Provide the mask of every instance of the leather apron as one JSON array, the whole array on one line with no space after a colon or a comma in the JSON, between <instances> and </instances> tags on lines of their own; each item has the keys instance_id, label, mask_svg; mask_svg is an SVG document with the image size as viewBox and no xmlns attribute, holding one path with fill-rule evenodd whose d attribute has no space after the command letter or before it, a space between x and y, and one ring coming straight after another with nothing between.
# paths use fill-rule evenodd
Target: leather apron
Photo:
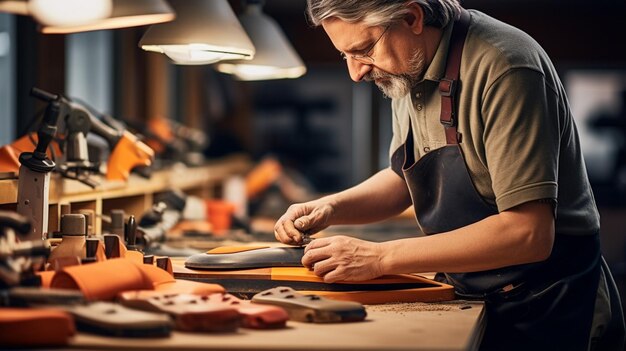
<instances>
[{"instance_id":1,"label":"leather apron","mask_svg":"<svg viewBox=\"0 0 626 351\"><path fill-rule=\"evenodd\" d=\"M599 240L599 235L577 236L559 235L557 232L551 256L546 261L471 273L440 272L436 278L454 286L460 298L485 300L487 315L487 325L481 346L482 350L587 350L601 266ZM442 101L441 122L445 127L447 145L428 153L415 162L413 143L413 127L410 126L407 138L394 157L404 157L402 170L412 198L418 224L424 234L431 235L449 231L466 226L498 213L497 208L484 200L477 192L472 182L460 147L461 137L456 128L455 99L458 84L462 49L469 25L469 13L464 10L460 19L455 22L450 42L445 78L440 81L439 88Z\"/></svg>"}]
</instances>

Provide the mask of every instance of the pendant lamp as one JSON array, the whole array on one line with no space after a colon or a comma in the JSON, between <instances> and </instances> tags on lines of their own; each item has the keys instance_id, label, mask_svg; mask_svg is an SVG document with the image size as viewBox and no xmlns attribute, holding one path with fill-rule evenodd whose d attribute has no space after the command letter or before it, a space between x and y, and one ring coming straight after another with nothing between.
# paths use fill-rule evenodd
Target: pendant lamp
<instances>
[{"instance_id":1,"label":"pendant lamp","mask_svg":"<svg viewBox=\"0 0 626 351\"><path fill-rule=\"evenodd\" d=\"M164 53L177 64L195 65L212 63L226 59L250 59L254 56L255 48L226 0L169 0L177 15L176 19L172 22L150 26L138 44L143 50Z\"/></svg>"},{"instance_id":2,"label":"pendant lamp","mask_svg":"<svg viewBox=\"0 0 626 351\"><path fill-rule=\"evenodd\" d=\"M6 12L21 15L30 15L43 25L80 25L92 22L106 17L110 15L112 11L112 0L10 0L0 0L0 12Z\"/></svg>"},{"instance_id":3,"label":"pendant lamp","mask_svg":"<svg viewBox=\"0 0 626 351\"><path fill-rule=\"evenodd\" d=\"M263 80L301 77L307 71L303 62L275 20L263 13L262 9L263 1L257 0L246 0L243 14L238 18L250 37L256 49L255 57L249 61L230 61L222 62L215 67L221 72L232 74L240 80Z\"/></svg>"},{"instance_id":4,"label":"pendant lamp","mask_svg":"<svg viewBox=\"0 0 626 351\"><path fill-rule=\"evenodd\" d=\"M84 25L72 25L66 24L51 26L42 26L40 29L42 33L51 34L63 34L90 31L140 26L166 22L171 21L176 17L172 9L165 0L113 0L112 5L113 5L111 14L107 17ZM79 0L83 2L90 2L94 0Z\"/></svg>"}]
</instances>

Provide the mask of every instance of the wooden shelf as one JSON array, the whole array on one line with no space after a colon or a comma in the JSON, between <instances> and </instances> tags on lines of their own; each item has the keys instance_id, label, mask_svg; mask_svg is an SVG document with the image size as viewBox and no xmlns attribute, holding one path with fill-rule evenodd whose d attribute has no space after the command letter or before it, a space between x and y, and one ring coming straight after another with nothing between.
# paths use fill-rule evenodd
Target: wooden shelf
<instances>
[{"instance_id":1,"label":"wooden shelf","mask_svg":"<svg viewBox=\"0 0 626 351\"><path fill-rule=\"evenodd\" d=\"M230 175L244 173L250 166L250 162L246 156L233 156L210 162L204 166L191 168L183 166L177 166L167 170L157 171L148 180L132 173L127 182L118 181L114 182L106 181L103 177L97 176L93 177L100 185L93 189L77 181L61 178L58 174L54 174L51 181L49 203L54 204L62 202L76 202L134 196L174 189L184 190L196 187L209 186L223 180ZM0 204L11 204L17 202L17 180L0 180Z\"/></svg>"},{"instance_id":2,"label":"wooden shelf","mask_svg":"<svg viewBox=\"0 0 626 351\"><path fill-rule=\"evenodd\" d=\"M94 210L97 217L95 225L96 232L100 232L101 226L100 214L114 208L124 209L127 214L140 215L152 205L155 194L169 190L177 190L205 197L213 197L215 188L230 176L245 173L251 166L251 161L246 156L239 155L211 161L201 167L187 167L183 165L178 165L166 170L154 172L148 180L132 173L127 182L116 181L116 182L107 181L101 176L92 177L99 185L94 189L75 180L61 178L59 174L52 174L49 197L50 211L49 232L57 230L60 208L59 204L70 203L73 212L83 209ZM0 208L10 209L14 207L17 200L18 180L0 180Z\"/></svg>"}]
</instances>

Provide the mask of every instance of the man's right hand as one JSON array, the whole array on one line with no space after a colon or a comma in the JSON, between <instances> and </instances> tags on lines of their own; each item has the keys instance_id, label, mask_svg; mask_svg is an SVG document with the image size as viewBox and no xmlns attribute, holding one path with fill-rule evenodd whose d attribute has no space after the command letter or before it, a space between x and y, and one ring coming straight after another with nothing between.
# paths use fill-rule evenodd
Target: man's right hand
<instances>
[{"instance_id":1,"label":"man's right hand","mask_svg":"<svg viewBox=\"0 0 626 351\"><path fill-rule=\"evenodd\" d=\"M330 219L334 211L333 207L329 202L315 201L291 205L283 216L280 217L276 223L274 229L276 239L283 243L291 245L303 245L303 238L304 234L309 235L316 233L326 228L331 224Z\"/></svg>"}]
</instances>

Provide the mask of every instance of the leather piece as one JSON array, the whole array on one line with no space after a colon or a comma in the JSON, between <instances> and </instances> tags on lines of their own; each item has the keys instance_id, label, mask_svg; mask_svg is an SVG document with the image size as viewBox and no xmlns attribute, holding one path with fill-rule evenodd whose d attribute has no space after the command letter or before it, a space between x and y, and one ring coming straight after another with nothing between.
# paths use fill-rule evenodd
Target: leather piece
<instances>
[{"instance_id":1,"label":"leather piece","mask_svg":"<svg viewBox=\"0 0 626 351\"><path fill-rule=\"evenodd\" d=\"M231 253L218 253L220 254L205 253L193 255L185 261L185 267L193 269L242 269L272 267L302 267L301 261L304 251L304 247L275 247L271 248L261 248L254 250L250 250Z\"/></svg>"},{"instance_id":2,"label":"leather piece","mask_svg":"<svg viewBox=\"0 0 626 351\"><path fill-rule=\"evenodd\" d=\"M160 313L150 313L127 308L118 304L107 302L94 302L89 304L79 305L59 305L54 307L70 313L74 317L78 330L103 335L119 337L168 337L171 331L172 323L167 315Z\"/></svg>"},{"instance_id":3,"label":"leather piece","mask_svg":"<svg viewBox=\"0 0 626 351\"><path fill-rule=\"evenodd\" d=\"M301 294L289 287L279 287L267 290L254 295L251 302L262 304L269 304L279 306L285 309L289 315L290 320L313 323L324 323L345 322L360 321L364 320L367 315L364 306L357 302L337 301L329 299L316 295L305 295Z\"/></svg>"},{"instance_id":4,"label":"leather piece","mask_svg":"<svg viewBox=\"0 0 626 351\"><path fill-rule=\"evenodd\" d=\"M237 309L229 304L222 301L223 294L219 293L203 295L159 293L126 292L119 295L118 301L124 305L130 308L146 311L165 313L172 317L176 330L188 332L232 332L237 330L240 324L241 317Z\"/></svg>"},{"instance_id":5,"label":"leather piece","mask_svg":"<svg viewBox=\"0 0 626 351\"><path fill-rule=\"evenodd\" d=\"M112 300L118 292L128 290L140 290L153 288L152 282L141 272L138 265L133 264L131 261L123 259L111 259L106 261L83 265L68 267L56 273L52 280L51 285L54 288L80 290L85 296L86 300Z\"/></svg>"},{"instance_id":6,"label":"leather piece","mask_svg":"<svg viewBox=\"0 0 626 351\"><path fill-rule=\"evenodd\" d=\"M138 264L126 259L112 259L106 261L83 265L69 267L58 272L54 275L50 284L52 288L80 290L88 301L100 300L111 301L119 292L137 290L153 290L166 291L172 293L206 293L223 292L224 288L216 284L177 280L165 271L152 265Z\"/></svg>"},{"instance_id":7,"label":"leather piece","mask_svg":"<svg viewBox=\"0 0 626 351\"><path fill-rule=\"evenodd\" d=\"M224 294L220 296L217 294L213 294L209 296L209 301L218 300L232 307L237 309L238 313L242 316L242 327L253 329L271 329L284 328L289 317L287 311L283 308L278 306L261 304L254 303L248 300L242 300L230 294Z\"/></svg>"},{"instance_id":8,"label":"leather piece","mask_svg":"<svg viewBox=\"0 0 626 351\"><path fill-rule=\"evenodd\" d=\"M70 339L75 333L74 320L70 315L62 311L50 309L31 309L9 308L0 308L0 344L2 348L9 347L50 347L67 345Z\"/></svg>"}]
</instances>

